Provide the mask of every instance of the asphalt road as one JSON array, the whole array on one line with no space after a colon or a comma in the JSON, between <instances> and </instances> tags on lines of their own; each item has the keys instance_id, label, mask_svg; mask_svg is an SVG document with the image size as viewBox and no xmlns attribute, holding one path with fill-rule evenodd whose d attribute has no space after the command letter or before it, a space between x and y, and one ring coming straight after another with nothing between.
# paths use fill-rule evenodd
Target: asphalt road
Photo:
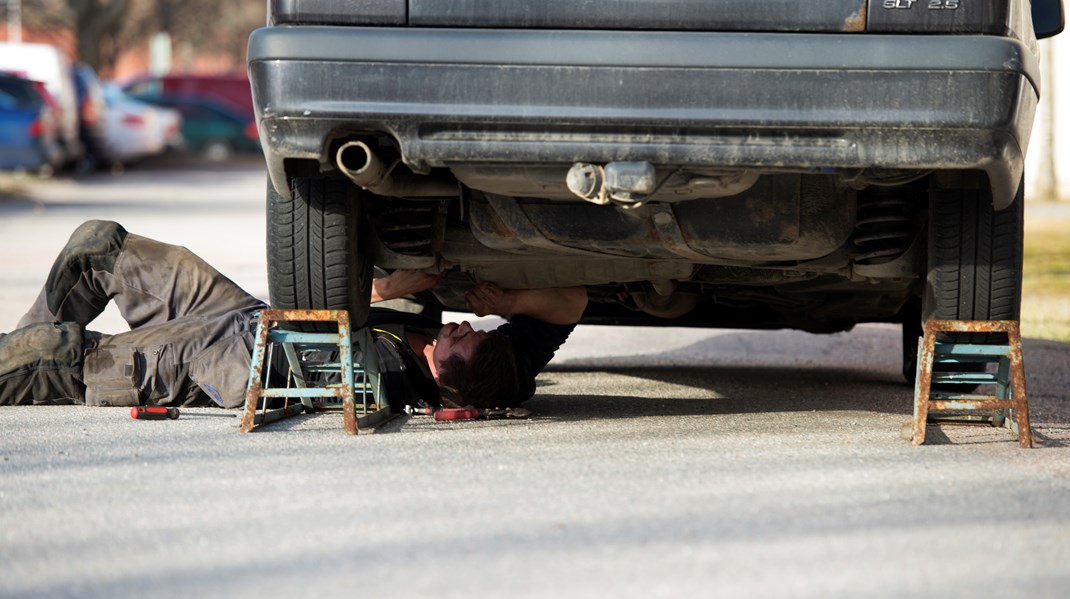
<instances>
[{"instance_id":1,"label":"asphalt road","mask_svg":"<svg viewBox=\"0 0 1070 599\"><path fill-rule=\"evenodd\" d=\"M862 326L847 334L816 336L801 333L581 327L540 381L532 419L438 424L424 417L400 418L354 439L343 434L339 415L302 416L243 436L232 411L190 408L177 421L136 422L122 409L0 407L0 597L209 597L310 596L467 597L1065 597L1070 587L1070 345L1036 340L1025 342L1029 392L1039 448L1023 451L1005 429L935 427L926 446L912 447L898 436L911 411L912 390L899 380L899 332L892 326ZM265 296L262 170L250 165L215 169L147 170L46 185L29 198L0 198L0 331L9 330L35 295L53 257L75 225L89 218L115 218L134 231L188 246L256 295ZM96 328L122 330L117 314L108 313Z\"/></svg>"}]
</instances>

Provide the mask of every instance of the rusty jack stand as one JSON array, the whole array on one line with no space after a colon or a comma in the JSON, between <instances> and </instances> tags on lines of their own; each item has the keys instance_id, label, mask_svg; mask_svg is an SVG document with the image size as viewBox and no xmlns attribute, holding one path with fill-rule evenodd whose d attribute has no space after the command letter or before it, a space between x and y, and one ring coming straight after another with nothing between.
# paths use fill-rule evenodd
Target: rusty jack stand
<instances>
[{"instance_id":1,"label":"rusty jack stand","mask_svg":"<svg viewBox=\"0 0 1070 599\"><path fill-rule=\"evenodd\" d=\"M1020 446L1027 449L1034 445L1030 426L1019 327L1019 322L1011 320L993 321L930 320L925 322L923 339L919 346L912 442L915 446L924 443L927 423L970 424L987 423L993 426L1004 425L1018 436ZM1008 344L962 344L937 342L936 335L942 332L969 333L1007 333ZM931 392L933 384L996 385L996 395L979 395L960 393ZM991 416L951 415L932 416L929 411L945 411L992 410ZM978 372L967 369L954 372L954 365L996 364L996 372ZM944 366L939 371L933 372L936 364Z\"/></svg>"},{"instance_id":2,"label":"rusty jack stand","mask_svg":"<svg viewBox=\"0 0 1070 599\"><path fill-rule=\"evenodd\" d=\"M290 417L308 411L341 408L345 432L355 435L360 427L370 427L389 419L391 412L381 388L378 366L368 329L362 328L355 332L358 352L354 355L348 312L341 310L265 310L260 312L246 395L245 410L240 430L248 433L257 426ZM338 333L307 333L288 330L278 325L288 322L337 322ZM269 387L275 349L281 349L288 363L285 387ZM341 380L335 383L318 382L311 379L322 379L327 375L339 375ZM282 407L267 407L274 398L284 398ZM360 410L355 397L357 388L360 393ZM300 402L290 403L290 398L298 398Z\"/></svg>"}]
</instances>

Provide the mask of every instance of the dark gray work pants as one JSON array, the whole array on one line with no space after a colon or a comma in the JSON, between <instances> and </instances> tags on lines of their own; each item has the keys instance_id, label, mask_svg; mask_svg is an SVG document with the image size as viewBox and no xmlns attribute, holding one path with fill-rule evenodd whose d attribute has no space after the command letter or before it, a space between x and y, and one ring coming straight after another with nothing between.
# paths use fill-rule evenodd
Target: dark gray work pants
<instances>
[{"instance_id":1,"label":"dark gray work pants","mask_svg":"<svg viewBox=\"0 0 1070 599\"><path fill-rule=\"evenodd\" d=\"M248 376L255 312L267 307L187 249L127 233L117 223L91 220L78 228L58 258L38 299L11 334L0 337L0 404L85 403L89 405L157 405L187 400L194 385L219 404L229 408L241 405ZM132 330L113 335L84 331L84 327L103 311L109 301L114 301Z\"/></svg>"}]
</instances>

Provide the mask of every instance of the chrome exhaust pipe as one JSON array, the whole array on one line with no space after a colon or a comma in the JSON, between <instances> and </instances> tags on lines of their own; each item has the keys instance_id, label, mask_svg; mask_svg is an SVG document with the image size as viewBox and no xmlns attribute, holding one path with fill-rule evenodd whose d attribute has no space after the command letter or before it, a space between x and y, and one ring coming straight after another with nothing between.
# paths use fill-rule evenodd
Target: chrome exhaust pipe
<instances>
[{"instance_id":1,"label":"chrome exhaust pipe","mask_svg":"<svg viewBox=\"0 0 1070 599\"><path fill-rule=\"evenodd\" d=\"M403 168L401 173L397 172L400 162L387 167L364 141L354 140L341 145L335 155L335 166L357 185L377 195L399 197L429 198L434 197L452 198L459 196L459 187L455 181L445 177L429 175L416 175Z\"/></svg>"},{"instance_id":2,"label":"chrome exhaust pipe","mask_svg":"<svg viewBox=\"0 0 1070 599\"><path fill-rule=\"evenodd\" d=\"M385 174L381 160L375 155L367 144L361 141L349 141L339 147L335 157L335 161L338 168L342 172L360 187L374 191L373 187L378 187L382 185Z\"/></svg>"}]
</instances>

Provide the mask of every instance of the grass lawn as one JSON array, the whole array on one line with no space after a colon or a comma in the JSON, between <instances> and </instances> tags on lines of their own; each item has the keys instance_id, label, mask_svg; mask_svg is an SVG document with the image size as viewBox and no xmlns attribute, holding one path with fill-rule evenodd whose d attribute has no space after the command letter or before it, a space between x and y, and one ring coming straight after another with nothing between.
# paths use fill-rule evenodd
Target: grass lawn
<instances>
[{"instance_id":1,"label":"grass lawn","mask_svg":"<svg viewBox=\"0 0 1070 599\"><path fill-rule=\"evenodd\" d=\"M1023 336L1070 342L1070 218L1027 218L1025 227L1022 314L1021 319Z\"/></svg>"}]
</instances>

